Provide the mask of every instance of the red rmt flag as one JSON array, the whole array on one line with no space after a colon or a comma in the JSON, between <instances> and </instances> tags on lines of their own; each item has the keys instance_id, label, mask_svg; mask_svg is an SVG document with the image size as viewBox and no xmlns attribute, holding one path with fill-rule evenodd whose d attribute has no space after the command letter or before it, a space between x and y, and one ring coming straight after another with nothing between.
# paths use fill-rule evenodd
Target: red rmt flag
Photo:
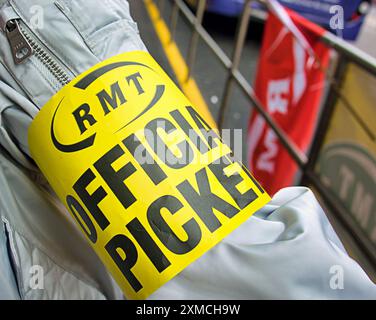
<instances>
[{"instance_id":1,"label":"red rmt flag","mask_svg":"<svg viewBox=\"0 0 376 320\"><path fill-rule=\"evenodd\" d=\"M283 11L285 16L278 16L270 12L265 28L263 41L255 85L255 94L273 118L289 137L305 153L311 144L322 98L325 87L325 74L322 70L326 69L329 63L329 57L330 49L319 41L319 37L326 31L314 24L292 12ZM279 189L293 184L298 168L273 131L254 109L250 119L248 134L248 159L250 167L255 176L270 194L276 193ZM315 60L315 55L321 63Z\"/></svg>"}]
</instances>

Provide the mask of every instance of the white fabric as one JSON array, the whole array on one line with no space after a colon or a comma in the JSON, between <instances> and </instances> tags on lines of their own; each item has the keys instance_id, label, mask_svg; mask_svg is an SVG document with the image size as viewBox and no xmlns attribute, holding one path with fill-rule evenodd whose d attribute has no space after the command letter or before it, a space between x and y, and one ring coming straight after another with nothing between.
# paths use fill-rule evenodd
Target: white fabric
<instances>
[{"instance_id":1,"label":"white fabric","mask_svg":"<svg viewBox=\"0 0 376 320\"><path fill-rule=\"evenodd\" d=\"M356 262L348 256L312 192L308 188L297 187L283 189L275 195L272 201L259 212L226 238L217 246L187 268L179 275L150 297L154 299L376 299L376 287ZM333 271L340 267L343 271L343 289L339 288Z\"/></svg>"}]
</instances>

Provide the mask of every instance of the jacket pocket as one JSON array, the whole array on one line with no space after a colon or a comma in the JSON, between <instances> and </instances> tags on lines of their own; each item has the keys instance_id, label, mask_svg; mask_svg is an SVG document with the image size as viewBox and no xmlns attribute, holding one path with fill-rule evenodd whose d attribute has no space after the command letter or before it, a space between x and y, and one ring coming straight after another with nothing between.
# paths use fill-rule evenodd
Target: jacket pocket
<instances>
[{"instance_id":1,"label":"jacket pocket","mask_svg":"<svg viewBox=\"0 0 376 320\"><path fill-rule=\"evenodd\" d=\"M104 300L105 296L99 290L94 283L89 283L55 262L48 254L11 227L10 223L2 216L2 222L5 226L9 257L16 280L20 297L24 300L63 300L67 299L72 300Z\"/></svg>"},{"instance_id":2,"label":"jacket pocket","mask_svg":"<svg viewBox=\"0 0 376 320\"><path fill-rule=\"evenodd\" d=\"M133 20L130 14L128 2L123 0L109 0L95 1L79 0L75 1L67 0L60 0L55 3L61 11L75 28L84 40L86 44L98 59L102 60L125 51L144 50L145 48L139 36L139 31L137 25Z\"/></svg>"},{"instance_id":3,"label":"jacket pocket","mask_svg":"<svg viewBox=\"0 0 376 320\"><path fill-rule=\"evenodd\" d=\"M13 231L8 221L3 217L2 216L1 221L1 222L4 228L6 245L8 256L9 261L9 265L13 274L14 278L14 279L11 280L15 280L19 295L22 299L22 291L20 285L22 282L20 281L21 277L21 275L20 260L16 250L14 238L13 233ZM10 277L13 275L9 275Z\"/></svg>"}]
</instances>

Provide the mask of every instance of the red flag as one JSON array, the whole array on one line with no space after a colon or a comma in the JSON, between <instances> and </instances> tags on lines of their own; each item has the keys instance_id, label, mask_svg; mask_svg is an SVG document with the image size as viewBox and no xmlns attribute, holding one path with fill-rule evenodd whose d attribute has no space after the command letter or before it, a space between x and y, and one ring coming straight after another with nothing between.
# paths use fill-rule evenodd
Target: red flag
<instances>
[{"instance_id":1,"label":"red flag","mask_svg":"<svg viewBox=\"0 0 376 320\"><path fill-rule=\"evenodd\" d=\"M274 14L270 13L265 28L262 48L255 85L255 93L272 117L301 150L305 152L311 144L325 84L325 75L323 71L328 66L330 49L320 42L319 38L325 30L294 13L289 11L290 18L295 24L294 28L287 28ZM281 188L292 185L298 169L296 164L288 154L273 131L255 110L251 116L248 134L248 157L251 170L263 186L270 194L274 194ZM321 62L321 66L314 62L313 51Z\"/></svg>"}]
</instances>

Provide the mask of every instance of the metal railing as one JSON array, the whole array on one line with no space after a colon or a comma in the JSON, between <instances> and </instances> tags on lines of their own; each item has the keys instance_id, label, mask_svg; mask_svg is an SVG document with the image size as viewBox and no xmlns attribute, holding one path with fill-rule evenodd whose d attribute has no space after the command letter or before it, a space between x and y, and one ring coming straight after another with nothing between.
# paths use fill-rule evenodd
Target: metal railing
<instances>
[{"instance_id":1,"label":"metal railing","mask_svg":"<svg viewBox=\"0 0 376 320\"><path fill-rule=\"evenodd\" d=\"M239 66L247 34L252 11L251 4L252 0L245 0L243 11L239 19L232 56L231 59L205 29L202 24L207 0L198 0L195 15L183 0L167 0L172 2L172 7L169 24L172 39L176 32L178 18L180 14L184 17L192 28L192 33L189 45L187 59L188 71L193 69L195 62L199 38L202 39L227 71L227 77L217 122L219 129L223 127L225 116L228 111L230 98L234 86L238 86L258 113L263 117L266 122L275 133L283 146L298 166L302 172L301 184L313 187L326 208L337 218L356 243L359 249L364 253L373 269L376 270L376 248L353 218L347 212L344 206L328 189L314 170L328 129L336 98L346 100L341 92L339 84L345 66L349 63L354 63L376 77L376 59L370 56L327 31L320 40L338 53L336 70L333 74L328 74L329 92L320 114L313 144L308 155L301 151L297 146L273 119L256 96L251 85L239 70ZM358 118L361 124L362 120L358 117L357 112L349 103L345 103L354 116ZM375 133L363 123L365 129L375 141ZM157 4L161 10L165 5L165 0L157 0ZM191 75L191 71L187 72L187 80ZM267 5L268 1L259 1Z\"/></svg>"}]
</instances>

